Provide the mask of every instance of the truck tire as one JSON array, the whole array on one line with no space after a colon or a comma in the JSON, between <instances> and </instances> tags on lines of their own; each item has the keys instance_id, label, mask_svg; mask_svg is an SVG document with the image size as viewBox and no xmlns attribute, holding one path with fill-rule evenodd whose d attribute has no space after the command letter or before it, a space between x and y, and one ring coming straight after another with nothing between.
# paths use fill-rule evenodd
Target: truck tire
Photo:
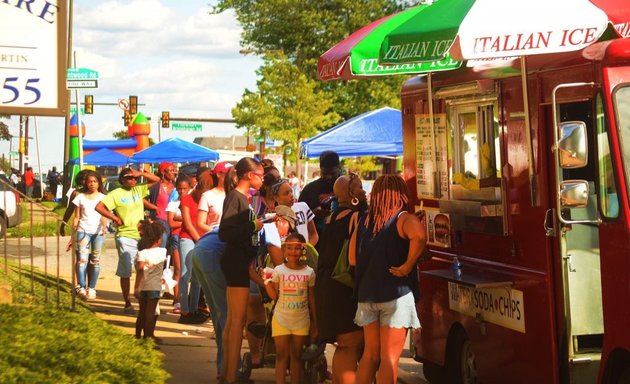
<instances>
[{"instance_id":1,"label":"truck tire","mask_svg":"<svg viewBox=\"0 0 630 384\"><path fill-rule=\"evenodd\" d=\"M457 330L447 354L447 365L446 372L448 376L446 381L451 384L478 384L478 375L476 365L476 358L472 348L472 344L466 334L463 330Z\"/></svg>"},{"instance_id":2,"label":"truck tire","mask_svg":"<svg viewBox=\"0 0 630 384\"><path fill-rule=\"evenodd\" d=\"M425 378L429 383L434 384L441 384L445 383L445 378L444 371L443 367L433 363L425 362L423 365L423 374Z\"/></svg>"}]
</instances>

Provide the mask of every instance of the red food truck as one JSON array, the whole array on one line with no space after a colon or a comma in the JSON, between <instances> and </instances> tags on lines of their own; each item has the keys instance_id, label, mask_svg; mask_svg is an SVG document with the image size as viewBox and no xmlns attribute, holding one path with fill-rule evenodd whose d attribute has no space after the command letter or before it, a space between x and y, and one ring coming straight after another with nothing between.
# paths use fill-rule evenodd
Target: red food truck
<instances>
[{"instance_id":1,"label":"red food truck","mask_svg":"<svg viewBox=\"0 0 630 384\"><path fill-rule=\"evenodd\" d=\"M407 80L401 92L403 120L404 172L416 209L425 211L430 257L419 266L421 300L416 304L423 328L411 335L416 359L424 363L425 378L434 383L630 383L630 38L597 44L579 52L527 57L526 77L521 76L519 59L503 61L502 65L478 65ZM452 269L455 262L461 264L461 275Z\"/></svg>"}]
</instances>

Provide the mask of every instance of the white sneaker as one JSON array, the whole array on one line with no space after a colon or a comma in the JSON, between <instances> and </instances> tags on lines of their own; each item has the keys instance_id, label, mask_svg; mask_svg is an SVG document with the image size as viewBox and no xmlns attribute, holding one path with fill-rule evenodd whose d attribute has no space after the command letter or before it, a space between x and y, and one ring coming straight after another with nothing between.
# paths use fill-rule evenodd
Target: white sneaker
<instances>
[{"instance_id":1,"label":"white sneaker","mask_svg":"<svg viewBox=\"0 0 630 384\"><path fill-rule=\"evenodd\" d=\"M85 300L87 296L87 293L85 289L79 286L78 286L75 288L77 297L78 297L83 300Z\"/></svg>"},{"instance_id":2,"label":"white sneaker","mask_svg":"<svg viewBox=\"0 0 630 384\"><path fill-rule=\"evenodd\" d=\"M89 288L87 292L87 298L90 299L96 299L97 295L97 291L95 289Z\"/></svg>"}]
</instances>

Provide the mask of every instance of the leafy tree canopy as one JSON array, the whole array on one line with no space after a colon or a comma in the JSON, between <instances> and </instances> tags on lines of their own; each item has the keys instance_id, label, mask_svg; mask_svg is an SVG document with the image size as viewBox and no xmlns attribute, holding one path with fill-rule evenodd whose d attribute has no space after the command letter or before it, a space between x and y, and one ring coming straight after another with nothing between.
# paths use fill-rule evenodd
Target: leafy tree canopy
<instances>
[{"instance_id":1,"label":"leafy tree canopy","mask_svg":"<svg viewBox=\"0 0 630 384\"><path fill-rule=\"evenodd\" d=\"M11 137L8 125L2 121L0 121L0 140L9 141L10 141ZM0 115L1 120L2 119L9 119L10 117L11 116L4 115Z\"/></svg>"},{"instance_id":2,"label":"leafy tree canopy","mask_svg":"<svg viewBox=\"0 0 630 384\"><path fill-rule=\"evenodd\" d=\"M267 137L284 141L286 146L297 149L301 140L313 136L319 131L336 123L339 119L339 115L331 111L332 102L326 97L326 93L317 90L317 82L303 74L281 51L267 53L264 59L264 64L257 72L260 78L257 84L258 92L253 92L247 89L242 99L232 111L238 127L250 127L265 132ZM295 156L297 151L293 149L291 157Z\"/></svg>"},{"instance_id":3,"label":"leafy tree canopy","mask_svg":"<svg viewBox=\"0 0 630 384\"><path fill-rule=\"evenodd\" d=\"M291 0L219 0L213 11L219 13L232 8L243 28L241 43L243 47L262 56L271 51L283 51L288 60L295 64L299 70L311 79L317 79L316 68L317 60L321 54L356 30L383 16L397 11L408 5L409 1L373 0L323 0L313 1ZM331 100L333 110L345 120L361 113L386 106L399 107L399 90L405 77L398 76L345 82L317 82L317 88L328 93L327 99Z\"/></svg>"}]
</instances>

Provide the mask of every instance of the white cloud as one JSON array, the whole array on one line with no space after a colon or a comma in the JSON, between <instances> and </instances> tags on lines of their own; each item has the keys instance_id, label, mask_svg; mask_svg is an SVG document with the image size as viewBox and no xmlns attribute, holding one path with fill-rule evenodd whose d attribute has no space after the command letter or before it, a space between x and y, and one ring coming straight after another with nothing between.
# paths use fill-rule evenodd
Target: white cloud
<instances>
[{"instance_id":1,"label":"white cloud","mask_svg":"<svg viewBox=\"0 0 630 384\"><path fill-rule=\"evenodd\" d=\"M104 106L97 103L116 103L118 99L137 94L140 104L140 110L154 121L151 136L156 140L176 136L169 130L156 128L161 111L170 111L172 117L231 118L231 110L239 100L245 88L255 89L256 71L261 61L253 56L244 57L238 53L241 29L232 11L211 16L207 0L152 0L110 1L74 0L73 48L77 53L78 66L99 71L99 88L82 90L80 95L93 94L95 103L94 114L84 117L87 128L86 138L92 140L112 139L113 132L123 129L122 112L116 105ZM45 150L45 148L63 148L63 118L40 119L41 146L43 167L63 164L62 150ZM177 132L177 136L191 141L198 136L224 136L243 133L230 124L204 123L202 133ZM11 133L17 134L17 119L10 119ZM0 143L0 151L8 151L8 142ZM33 152L31 157L34 162L37 157Z\"/></svg>"}]
</instances>

